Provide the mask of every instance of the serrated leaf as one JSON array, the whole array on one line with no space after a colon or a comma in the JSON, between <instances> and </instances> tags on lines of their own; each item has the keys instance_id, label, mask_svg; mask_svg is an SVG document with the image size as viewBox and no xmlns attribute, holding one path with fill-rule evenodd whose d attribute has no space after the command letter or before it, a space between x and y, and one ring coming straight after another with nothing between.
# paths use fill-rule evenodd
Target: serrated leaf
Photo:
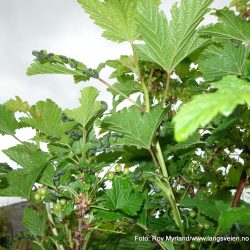
<instances>
[{"instance_id":1,"label":"serrated leaf","mask_svg":"<svg viewBox=\"0 0 250 250\"><path fill-rule=\"evenodd\" d=\"M108 190L107 191L105 196L103 197L105 206L112 210L120 210L129 215L136 215L138 211L139 211L143 202L143 197L140 193L135 193L132 188L132 184L129 180L121 178L115 178L112 183L112 189Z\"/></svg>"},{"instance_id":2,"label":"serrated leaf","mask_svg":"<svg viewBox=\"0 0 250 250\"><path fill-rule=\"evenodd\" d=\"M212 45L207 48L200 56L197 61L198 65L199 65L199 69L202 73L206 81L218 80L224 76L229 75L242 75L245 69L244 64L247 57L248 52L246 46L242 45L237 47L229 42L224 44L223 48Z\"/></svg>"},{"instance_id":3,"label":"serrated leaf","mask_svg":"<svg viewBox=\"0 0 250 250\"><path fill-rule=\"evenodd\" d=\"M228 231L228 229L230 229L234 223L236 223L240 225L245 225L250 226L250 220L249 222L250 214L250 208L248 207L243 207L239 208L232 208L227 211L226 211L220 215L218 222L219 222L219 225L224 233Z\"/></svg>"},{"instance_id":4,"label":"serrated leaf","mask_svg":"<svg viewBox=\"0 0 250 250\"><path fill-rule=\"evenodd\" d=\"M30 193L34 183L37 176L37 171L18 170L14 170L9 173L0 176L0 195L2 196L19 197L26 198L30 198Z\"/></svg>"},{"instance_id":5,"label":"serrated leaf","mask_svg":"<svg viewBox=\"0 0 250 250\"><path fill-rule=\"evenodd\" d=\"M138 8L138 14L137 19L139 31L146 45L136 45L135 47L142 59L157 63L167 71L172 72L175 67L184 59L192 53L206 44L208 41L197 36L196 28L203 19L204 15L208 12L208 8L212 1L213 0L203 0L199 1L195 0L182 0L179 8L176 2L171 9L172 19L169 24L164 13L158 9L153 0L147 0L140 4Z\"/></svg>"},{"instance_id":6,"label":"serrated leaf","mask_svg":"<svg viewBox=\"0 0 250 250\"><path fill-rule=\"evenodd\" d=\"M82 81L87 81L91 78L87 71L87 66L84 64L71 58L61 55L57 55L53 53L49 53L49 55L46 50L42 50L40 51L33 51L33 55L37 57L27 70L27 75L32 76L30 75L45 74L61 74L72 75L76 84Z\"/></svg>"},{"instance_id":7,"label":"serrated leaf","mask_svg":"<svg viewBox=\"0 0 250 250\"><path fill-rule=\"evenodd\" d=\"M137 39L139 35L137 31L135 17L136 13L136 9L137 3L142 0L111 0L103 2L96 0L77 0L83 7L86 12L87 12L97 25L104 29L103 36L108 39L112 41L119 42L127 41L132 42Z\"/></svg>"},{"instance_id":8,"label":"serrated leaf","mask_svg":"<svg viewBox=\"0 0 250 250\"><path fill-rule=\"evenodd\" d=\"M32 152L33 154L36 150L36 148L32 146L35 146L31 144L25 144L25 146L23 145L17 145L15 146L2 151L2 152L19 165L23 167L23 168L32 169L33 165L32 158Z\"/></svg>"},{"instance_id":9,"label":"serrated leaf","mask_svg":"<svg viewBox=\"0 0 250 250\"><path fill-rule=\"evenodd\" d=\"M134 82L133 76L119 76L121 77L117 77L117 82L111 86L114 87L112 88L108 88L108 92L109 90L114 96L119 95L116 90L115 92L113 89L114 88L117 89L121 92L128 96L132 94L140 91L141 89L141 87L139 83L135 81ZM123 96L122 98L124 99Z\"/></svg>"},{"instance_id":10,"label":"serrated leaf","mask_svg":"<svg viewBox=\"0 0 250 250\"><path fill-rule=\"evenodd\" d=\"M202 199L190 198L185 198L181 201L181 205L184 207L194 208L198 208L202 214L203 214L215 220L217 220L219 217L222 211L217 207L214 200L209 198L201 200Z\"/></svg>"},{"instance_id":11,"label":"serrated leaf","mask_svg":"<svg viewBox=\"0 0 250 250\"><path fill-rule=\"evenodd\" d=\"M46 153L39 151L37 151L37 152L33 154L31 158L32 164L32 168L14 170L6 174L1 175L0 178L0 195L4 196L17 197L21 197L29 199L30 195L33 185L47 164L47 160Z\"/></svg>"},{"instance_id":12,"label":"serrated leaf","mask_svg":"<svg viewBox=\"0 0 250 250\"><path fill-rule=\"evenodd\" d=\"M0 175L3 174L5 174L11 172L13 169L6 163L0 163Z\"/></svg>"},{"instance_id":13,"label":"serrated leaf","mask_svg":"<svg viewBox=\"0 0 250 250\"><path fill-rule=\"evenodd\" d=\"M122 55L119 59L115 60L110 60L106 61L106 65L114 69L115 69L110 76L110 78L116 78L125 74L125 73L134 72L138 69L136 69L136 65L135 58L132 56L126 56Z\"/></svg>"},{"instance_id":14,"label":"serrated leaf","mask_svg":"<svg viewBox=\"0 0 250 250\"><path fill-rule=\"evenodd\" d=\"M118 244L118 246L116 243L116 250L133 250L137 249L142 250L150 250L154 249L154 247L153 242L149 240L149 241L144 240L146 241L135 240L137 236L138 237L142 237L146 235L141 235L138 233L135 235L127 235L121 238L121 239Z\"/></svg>"},{"instance_id":15,"label":"serrated leaf","mask_svg":"<svg viewBox=\"0 0 250 250\"><path fill-rule=\"evenodd\" d=\"M7 101L4 105L10 110L14 112L18 111L21 112L28 112L30 108L29 104L28 103L28 102L22 100L20 97L16 96L15 99L11 99Z\"/></svg>"},{"instance_id":16,"label":"serrated leaf","mask_svg":"<svg viewBox=\"0 0 250 250\"><path fill-rule=\"evenodd\" d=\"M169 250L175 250L175 248L173 244L173 242L169 241L163 241L162 244Z\"/></svg>"},{"instance_id":17,"label":"serrated leaf","mask_svg":"<svg viewBox=\"0 0 250 250\"><path fill-rule=\"evenodd\" d=\"M150 149L151 145L154 135L162 120L168 111L168 109L162 109L159 105L151 109L150 113L142 113L137 107L133 106L122 110L104 119L101 125L102 128L106 129L123 134L123 137L118 139L117 144L124 145L132 145L140 147L147 149Z\"/></svg>"},{"instance_id":18,"label":"serrated leaf","mask_svg":"<svg viewBox=\"0 0 250 250\"><path fill-rule=\"evenodd\" d=\"M216 115L221 114L225 116L229 116L233 112L237 105L244 104L250 104L250 83L242 80L234 76L227 76L222 80L218 82L211 83L211 87L219 89L214 93L198 95L193 98L191 102L182 106L174 118L175 128L175 136L176 140L180 142L185 140L200 126L206 126Z\"/></svg>"},{"instance_id":19,"label":"serrated leaf","mask_svg":"<svg viewBox=\"0 0 250 250\"><path fill-rule=\"evenodd\" d=\"M185 142L176 143L173 145L169 145L164 153L164 154L169 155L173 154L174 153L179 153L180 155L181 151L195 150L194 149L205 144L206 143L200 140L200 136L197 132L197 134L194 134L188 138Z\"/></svg>"},{"instance_id":20,"label":"serrated leaf","mask_svg":"<svg viewBox=\"0 0 250 250\"><path fill-rule=\"evenodd\" d=\"M46 166L44 170L41 173L39 177L40 177L38 182L42 184L53 188L54 187L54 183L53 181L56 174L55 168L51 165L47 165L49 166Z\"/></svg>"},{"instance_id":21,"label":"serrated leaf","mask_svg":"<svg viewBox=\"0 0 250 250\"><path fill-rule=\"evenodd\" d=\"M41 63L39 60L35 59L34 61L27 70L27 75L32 76L32 75L43 74L63 74L77 76L81 76L83 75L81 71L79 70L74 70L67 68L64 64L58 63L53 63L47 62Z\"/></svg>"},{"instance_id":22,"label":"serrated leaf","mask_svg":"<svg viewBox=\"0 0 250 250\"><path fill-rule=\"evenodd\" d=\"M97 210L94 212L94 216L100 220L104 221L105 222L110 222L115 221L124 217L124 214L122 213L109 211L101 210Z\"/></svg>"},{"instance_id":23,"label":"serrated leaf","mask_svg":"<svg viewBox=\"0 0 250 250\"><path fill-rule=\"evenodd\" d=\"M202 29L201 32L202 35L210 35L220 39L239 40L239 41L249 43L250 41L250 23L248 22L244 22L240 17L235 15L236 14L232 11L226 10L219 10L215 13L221 22L209 26Z\"/></svg>"},{"instance_id":24,"label":"serrated leaf","mask_svg":"<svg viewBox=\"0 0 250 250\"><path fill-rule=\"evenodd\" d=\"M244 77L245 77L250 80L250 60L247 60L245 64L246 65L244 73Z\"/></svg>"},{"instance_id":25,"label":"serrated leaf","mask_svg":"<svg viewBox=\"0 0 250 250\"><path fill-rule=\"evenodd\" d=\"M30 118L23 118L25 117L20 118L21 121L29 125L38 130L39 130L49 137L57 138L59 140L63 141L67 141L67 135L64 133L67 131L76 123L72 122L63 122L62 119L62 109L55 103L52 100L48 99L45 101L39 101L36 105L32 107L31 114L32 112L32 117Z\"/></svg>"},{"instance_id":26,"label":"serrated leaf","mask_svg":"<svg viewBox=\"0 0 250 250\"><path fill-rule=\"evenodd\" d=\"M15 134L15 131L18 127L18 123L15 117L14 112L8 109L3 105L0 105L0 134L4 134L13 135Z\"/></svg>"},{"instance_id":27,"label":"serrated leaf","mask_svg":"<svg viewBox=\"0 0 250 250\"><path fill-rule=\"evenodd\" d=\"M44 236L45 231L46 227L46 220L45 216L40 213L36 211L31 208L25 207L23 213L23 217L22 222L26 228L30 231L31 235L40 236Z\"/></svg>"},{"instance_id":28,"label":"serrated leaf","mask_svg":"<svg viewBox=\"0 0 250 250\"><path fill-rule=\"evenodd\" d=\"M69 117L73 118L84 127L88 129L93 125L94 119L100 115L104 110L103 111L103 106L101 102L96 100L98 96L99 92L96 88L92 87L87 87L83 89L82 88L80 102L81 106L78 108L71 110L65 110L65 112Z\"/></svg>"}]
</instances>

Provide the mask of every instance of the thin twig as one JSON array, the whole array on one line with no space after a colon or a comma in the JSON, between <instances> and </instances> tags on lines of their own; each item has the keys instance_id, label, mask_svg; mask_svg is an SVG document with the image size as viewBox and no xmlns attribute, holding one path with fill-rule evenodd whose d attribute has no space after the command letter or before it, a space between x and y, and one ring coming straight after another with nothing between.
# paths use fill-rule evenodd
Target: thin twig
<instances>
[{"instance_id":1,"label":"thin twig","mask_svg":"<svg viewBox=\"0 0 250 250\"><path fill-rule=\"evenodd\" d=\"M14 138L20 143L31 153L32 153L31 149L24 143L26 142L24 142L18 138L14 135L11 136Z\"/></svg>"},{"instance_id":2,"label":"thin twig","mask_svg":"<svg viewBox=\"0 0 250 250\"><path fill-rule=\"evenodd\" d=\"M140 223L136 223L136 225L143 229L144 230L145 230L147 235L151 237L151 236L148 232L148 228ZM151 240L154 241L162 248L160 249L166 250L168 249L163 245L163 243L162 242L156 239L152 240L154 239Z\"/></svg>"},{"instance_id":3,"label":"thin twig","mask_svg":"<svg viewBox=\"0 0 250 250\"><path fill-rule=\"evenodd\" d=\"M232 203L232 207L234 208L238 207L240 200L242 194L247 180L246 172L244 171L242 171L242 174L241 174L239 183L237 187L236 192L234 196L233 202Z\"/></svg>"},{"instance_id":4,"label":"thin twig","mask_svg":"<svg viewBox=\"0 0 250 250\"><path fill-rule=\"evenodd\" d=\"M128 100L136 106L140 108L141 110L140 104L139 106L136 102L126 95L119 90L115 88L110 84L101 78L99 77L100 78L96 78L105 85L107 86L122 96L126 99Z\"/></svg>"}]
</instances>

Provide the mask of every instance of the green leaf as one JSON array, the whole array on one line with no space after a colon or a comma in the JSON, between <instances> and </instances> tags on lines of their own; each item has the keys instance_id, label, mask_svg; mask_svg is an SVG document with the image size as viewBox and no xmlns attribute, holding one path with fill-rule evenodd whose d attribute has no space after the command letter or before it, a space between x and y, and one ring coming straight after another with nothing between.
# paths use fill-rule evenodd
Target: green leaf
<instances>
[{"instance_id":1,"label":"green leaf","mask_svg":"<svg viewBox=\"0 0 250 250\"><path fill-rule=\"evenodd\" d=\"M19 165L23 167L23 168L32 169L33 165L32 158L32 152L33 154L36 150L34 146L36 145L28 144L28 143L24 145L17 145L15 146L2 151L2 152Z\"/></svg>"},{"instance_id":2,"label":"green leaf","mask_svg":"<svg viewBox=\"0 0 250 250\"><path fill-rule=\"evenodd\" d=\"M197 134L194 134L187 139L186 141L178 143L176 143L173 145L169 145L164 153L164 154L168 155L177 154L175 153L181 154L182 150L183 151L186 153L187 151L196 149L196 148L205 144L206 143L200 140L200 136L197 132Z\"/></svg>"},{"instance_id":3,"label":"green leaf","mask_svg":"<svg viewBox=\"0 0 250 250\"><path fill-rule=\"evenodd\" d=\"M85 10L95 22L99 26L104 29L102 36L112 41L119 42L127 41L132 42L137 39L139 35L137 31L135 18L137 2L139 2L142 0L111 0L102 2L98 0L77 0L82 5Z\"/></svg>"},{"instance_id":4,"label":"green leaf","mask_svg":"<svg viewBox=\"0 0 250 250\"><path fill-rule=\"evenodd\" d=\"M229 170L226 176L227 181L228 180L230 184L228 185L235 187L237 187L239 183L243 168L243 166L242 165L239 165L235 166L230 166Z\"/></svg>"},{"instance_id":5,"label":"green leaf","mask_svg":"<svg viewBox=\"0 0 250 250\"><path fill-rule=\"evenodd\" d=\"M140 209L143 202L143 197L140 193L135 193L132 188L132 184L129 180L121 178L115 178L112 183L112 189L108 190L107 191L105 196L104 197L104 204L109 208L113 210L120 210L129 215L136 215L137 213Z\"/></svg>"},{"instance_id":6,"label":"green leaf","mask_svg":"<svg viewBox=\"0 0 250 250\"><path fill-rule=\"evenodd\" d=\"M53 180L56 174L56 172L54 166L53 166L49 164L49 165L45 167L45 168L41 173L39 177L40 177L38 182L42 184L53 188L54 187L54 183Z\"/></svg>"},{"instance_id":7,"label":"green leaf","mask_svg":"<svg viewBox=\"0 0 250 250\"><path fill-rule=\"evenodd\" d=\"M215 220L217 220L219 217L222 211L216 205L214 200L208 198L203 200L194 198L185 198L181 201L181 205L184 207L194 208L198 208L202 214L203 214Z\"/></svg>"},{"instance_id":8,"label":"green leaf","mask_svg":"<svg viewBox=\"0 0 250 250\"><path fill-rule=\"evenodd\" d=\"M31 208L26 207L24 209L22 222L30 232L32 235L39 236L44 236L45 231L46 227L46 218L40 213L36 211Z\"/></svg>"},{"instance_id":9,"label":"green leaf","mask_svg":"<svg viewBox=\"0 0 250 250\"><path fill-rule=\"evenodd\" d=\"M135 47L142 59L157 63L167 71L172 72L175 67L184 59L196 50L208 43L206 42L208 41L197 36L196 28L203 19L204 15L208 12L208 8L212 1L213 0L203 0L199 1L195 0L182 0L179 8L176 2L171 9L172 19L169 24L164 13L158 9L153 0L146 0L139 5L137 19L139 31L146 45L135 45Z\"/></svg>"},{"instance_id":10,"label":"green leaf","mask_svg":"<svg viewBox=\"0 0 250 250\"><path fill-rule=\"evenodd\" d=\"M73 118L84 127L88 129L92 126L95 118L99 116L104 110L103 111L103 106L101 102L96 100L98 96L99 92L96 88L92 87L87 87L83 89L82 88L80 102L81 106L78 108L71 110L65 110L66 115L72 118Z\"/></svg>"},{"instance_id":11,"label":"green leaf","mask_svg":"<svg viewBox=\"0 0 250 250\"><path fill-rule=\"evenodd\" d=\"M219 89L214 93L198 95L193 98L191 102L182 106L174 118L175 128L175 136L176 140L180 142L185 140L200 126L206 126L214 117L220 113L225 116L229 116L233 112L237 105L244 104L250 104L250 83L242 80L234 76L228 76L223 78L223 80L211 84L212 87Z\"/></svg>"},{"instance_id":12,"label":"green leaf","mask_svg":"<svg viewBox=\"0 0 250 250\"><path fill-rule=\"evenodd\" d=\"M113 88L108 88L108 91L112 93L114 96L119 95L114 89L114 88L118 90L123 93L127 96L128 96L132 94L140 91L141 89L141 87L139 83L135 81L134 82L133 76L123 76L125 75L118 77L117 78L118 81L114 84L112 86ZM121 96L120 98L124 99L125 98Z\"/></svg>"},{"instance_id":13,"label":"green leaf","mask_svg":"<svg viewBox=\"0 0 250 250\"><path fill-rule=\"evenodd\" d=\"M222 77L228 75L242 75L245 69L244 64L248 54L246 46L242 45L237 47L232 44L233 43L227 42L223 48L212 45L207 48L200 56L197 62L199 66L199 70L203 73L203 76L207 82L208 81L218 80Z\"/></svg>"},{"instance_id":14,"label":"green leaf","mask_svg":"<svg viewBox=\"0 0 250 250\"><path fill-rule=\"evenodd\" d=\"M220 39L239 40L239 41L249 43L250 41L250 23L244 21L232 11L224 10L218 10L220 11L216 11L215 15L222 21L220 22L209 26L202 29L201 32L202 35L210 35Z\"/></svg>"},{"instance_id":15,"label":"green leaf","mask_svg":"<svg viewBox=\"0 0 250 250\"><path fill-rule=\"evenodd\" d=\"M12 168L6 163L0 163L0 175L3 174L8 173L12 171Z\"/></svg>"},{"instance_id":16,"label":"green leaf","mask_svg":"<svg viewBox=\"0 0 250 250\"><path fill-rule=\"evenodd\" d=\"M163 109L159 106L152 108L150 113L142 113L137 107L133 106L126 109L124 109L104 119L101 125L102 128L106 129L123 134L123 137L118 139L117 144L124 145L132 145L140 147L147 149L150 149L154 135L162 120L168 111L168 109Z\"/></svg>"},{"instance_id":17,"label":"green leaf","mask_svg":"<svg viewBox=\"0 0 250 250\"><path fill-rule=\"evenodd\" d=\"M54 137L59 139L62 141L67 141L67 135L64 133L67 131L76 123L74 122L63 122L62 119L62 109L55 103L51 100L47 99L46 101L39 101L36 105L32 107L31 111L32 115L32 118L20 118L21 121L29 125L38 130L39 130L49 137Z\"/></svg>"},{"instance_id":18,"label":"green leaf","mask_svg":"<svg viewBox=\"0 0 250 250\"><path fill-rule=\"evenodd\" d=\"M245 69L244 76L245 77L250 80L250 60L247 60L245 64L246 65Z\"/></svg>"},{"instance_id":19,"label":"green leaf","mask_svg":"<svg viewBox=\"0 0 250 250\"><path fill-rule=\"evenodd\" d=\"M117 219L121 219L125 216L124 215L123 213L107 211L103 210L99 209L101 210L97 210L94 212L94 216L100 220L101 220L105 222L111 222L119 220Z\"/></svg>"},{"instance_id":20,"label":"green leaf","mask_svg":"<svg viewBox=\"0 0 250 250\"><path fill-rule=\"evenodd\" d=\"M110 78L116 78L125 74L126 73L133 72L136 70L135 63L135 58L132 56L126 56L122 55L119 59L114 60L110 60L106 61L106 65L114 69L115 69L110 76Z\"/></svg>"},{"instance_id":21,"label":"green leaf","mask_svg":"<svg viewBox=\"0 0 250 250\"><path fill-rule=\"evenodd\" d=\"M48 54L46 50L43 50L39 51L33 51L32 54L37 58L31 65L27 70L27 75L48 74L61 74L72 75L76 83L83 81L87 81L90 79L92 72L93 74L92 68L89 72L86 65L74 59L61 55L57 55L53 53L49 53ZM99 64L98 70L101 70L101 66Z\"/></svg>"},{"instance_id":22,"label":"green leaf","mask_svg":"<svg viewBox=\"0 0 250 250\"><path fill-rule=\"evenodd\" d=\"M139 240L139 237L142 237L146 235L141 235L138 233L134 234L129 234L121 238L117 246L117 243L114 249L119 250L136 250L134 249L143 250L150 250L154 249L154 246L152 241L151 240L147 241L146 240L144 241ZM138 238L138 240L134 240L136 239L137 236Z\"/></svg>"},{"instance_id":23,"label":"green leaf","mask_svg":"<svg viewBox=\"0 0 250 250\"><path fill-rule=\"evenodd\" d=\"M125 100L124 96L123 96L117 92L117 90L127 96L128 96L135 93L140 92L141 88L140 84L138 82L134 81L134 77L132 76L127 75L117 76L117 82L110 87L107 90L112 93L113 97L113 109L117 109L116 108L121 102ZM117 99L116 96L119 96Z\"/></svg>"},{"instance_id":24,"label":"green leaf","mask_svg":"<svg viewBox=\"0 0 250 250\"><path fill-rule=\"evenodd\" d=\"M0 195L5 196L17 197L21 197L29 199L30 195L33 185L45 167L47 163L47 154L41 151L37 151L37 152L33 154L31 158L32 164L32 168L14 170L6 174L1 175L0 178Z\"/></svg>"},{"instance_id":25,"label":"green leaf","mask_svg":"<svg viewBox=\"0 0 250 250\"><path fill-rule=\"evenodd\" d=\"M29 171L21 169L17 170L15 170L8 173L0 176L0 195L2 196L19 197L26 198L30 198L30 193L32 189L34 183L38 175L37 170Z\"/></svg>"},{"instance_id":26,"label":"green leaf","mask_svg":"<svg viewBox=\"0 0 250 250\"><path fill-rule=\"evenodd\" d=\"M30 110L30 106L29 106L28 102L22 100L20 97L16 96L15 98L17 99L11 99L7 101L4 105L10 110L14 112L18 111L21 112L25 112L25 113L29 111Z\"/></svg>"},{"instance_id":27,"label":"green leaf","mask_svg":"<svg viewBox=\"0 0 250 250\"><path fill-rule=\"evenodd\" d=\"M165 247L169 250L175 250L175 248L173 244L173 242L169 241L164 241L162 242Z\"/></svg>"},{"instance_id":28,"label":"green leaf","mask_svg":"<svg viewBox=\"0 0 250 250\"><path fill-rule=\"evenodd\" d=\"M18 123L15 117L14 112L8 109L3 105L0 105L0 134L4 134L13 135L15 134L15 131L18 127Z\"/></svg>"},{"instance_id":29,"label":"green leaf","mask_svg":"<svg viewBox=\"0 0 250 250\"><path fill-rule=\"evenodd\" d=\"M239 208L232 208L227 211L226 211L220 215L218 222L219 222L219 225L223 231L223 232L227 232L227 230L231 228L234 223L237 223L241 225L245 225L250 226L249 217L250 219L250 208L248 207L243 207Z\"/></svg>"},{"instance_id":30,"label":"green leaf","mask_svg":"<svg viewBox=\"0 0 250 250\"><path fill-rule=\"evenodd\" d=\"M41 63L39 60L35 59L33 63L31 65L27 70L27 75L32 76L32 75L43 74L63 74L77 76L81 76L84 74L79 70L74 70L67 68L64 64L58 63L53 63L47 62Z\"/></svg>"}]
</instances>

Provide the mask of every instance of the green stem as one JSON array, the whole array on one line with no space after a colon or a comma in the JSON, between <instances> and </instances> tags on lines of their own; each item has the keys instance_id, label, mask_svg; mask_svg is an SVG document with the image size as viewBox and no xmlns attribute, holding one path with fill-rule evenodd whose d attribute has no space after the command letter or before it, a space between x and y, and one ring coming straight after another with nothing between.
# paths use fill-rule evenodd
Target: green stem
<instances>
[{"instance_id":1,"label":"green stem","mask_svg":"<svg viewBox=\"0 0 250 250\"><path fill-rule=\"evenodd\" d=\"M50 210L49 203L46 203L46 210L48 219L51 225L51 229L54 236L58 237L58 233L54 222L53 219L52 215ZM58 250L64 250L64 248L61 244L60 246L55 240L54 242Z\"/></svg>"},{"instance_id":2,"label":"green stem","mask_svg":"<svg viewBox=\"0 0 250 250\"><path fill-rule=\"evenodd\" d=\"M65 222L65 226L66 234L68 239L69 245L71 249L73 248L73 244L72 233L71 231L69 222L67 222L66 224Z\"/></svg>"},{"instance_id":3,"label":"green stem","mask_svg":"<svg viewBox=\"0 0 250 250\"><path fill-rule=\"evenodd\" d=\"M88 231L88 232L85 237L85 242L83 248L83 250L87 250L87 246L91 235L93 231Z\"/></svg>"},{"instance_id":4,"label":"green stem","mask_svg":"<svg viewBox=\"0 0 250 250\"><path fill-rule=\"evenodd\" d=\"M101 207L92 205L91 207L90 205L90 208L94 208L106 211L110 211L111 210Z\"/></svg>"},{"instance_id":5,"label":"green stem","mask_svg":"<svg viewBox=\"0 0 250 250\"><path fill-rule=\"evenodd\" d=\"M211 241L211 243L208 250L212 250L213 247L216 241ZM220 229L220 227L218 226L216 231L214 237L217 237L219 233Z\"/></svg>"},{"instance_id":6,"label":"green stem","mask_svg":"<svg viewBox=\"0 0 250 250\"><path fill-rule=\"evenodd\" d=\"M153 160L154 165L158 168L160 168L160 166L153 151L151 148L149 151Z\"/></svg>"},{"instance_id":7,"label":"green stem","mask_svg":"<svg viewBox=\"0 0 250 250\"><path fill-rule=\"evenodd\" d=\"M157 141L156 146L156 156L159 163L159 165L161 169L162 173L165 178L168 178L168 174L167 169L165 164L165 160L164 160L161 148L159 141Z\"/></svg>"},{"instance_id":8,"label":"green stem","mask_svg":"<svg viewBox=\"0 0 250 250\"><path fill-rule=\"evenodd\" d=\"M40 141L37 137L39 133L39 132L36 128L36 139L35 140L37 149L40 149Z\"/></svg>"},{"instance_id":9,"label":"green stem","mask_svg":"<svg viewBox=\"0 0 250 250\"><path fill-rule=\"evenodd\" d=\"M89 230L94 230L98 231L109 232L119 234L128 234L121 231L116 231L107 229L103 229L95 227L96 228L89 228Z\"/></svg>"},{"instance_id":10,"label":"green stem","mask_svg":"<svg viewBox=\"0 0 250 250\"><path fill-rule=\"evenodd\" d=\"M167 72L166 73L166 82L165 89L163 95L162 104L162 108L165 108L166 106L166 104L165 104L168 94L169 87L170 83L170 76L171 74Z\"/></svg>"},{"instance_id":11,"label":"green stem","mask_svg":"<svg viewBox=\"0 0 250 250\"><path fill-rule=\"evenodd\" d=\"M83 131L82 136L83 140L82 145L82 159L85 160L86 158L85 152L86 140L87 133L85 127L83 127Z\"/></svg>"},{"instance_id":12,"label":"green stem","mask_svg":"<svg viewBox=\"0 0 250 250\"><path fill-rule=\"evenodd\" d=\"M147 87L144 82L145 81L141 81L143 91L144 95L145 113L146 112L150 112L150 105L149 92Z\"/></svg>"},{"instance_id":13,"label":"green stem","mask_svg":"<svg viewBox=\"0 0 250 250\"><path fill-rule=\"evenodd\" d=\"M137 55L134 49L133 44L131 41L131 46L133 54L134 61L135 63L136 70L135 74L136 73L138 77L138 81L141 82L143 92L144 96L145 112L150 112L150 105L149 92L147 87L145 83L141 74L139 63L139 60Z\"/></svg>"},{"instance_id":14,"label":"green stem","mask_svg":"<svg viewBox=\"0 0 250 250\"><path fill-rule=\"evenodd\" d=\"M37 245L42 249L40 250L46 250L43 245L44 244L40 243L37 239L37 237L35 237L36 239L37 240L32 242Z\"/></svg>"},{"instance_id":15,"label":"green stem","mask_svg":"<svg viewBox=\"0 0 250 250\"><path fill-rule=\"evenodd\" d=\"M162 248L160 249L167 250L167 248L163 245L164 244L160 241L156 240L154 241ZM148 231L147 227L139 223L136 223L137 225L138 226L143 229L143 230Z\"/></svg>"},{"instance_id":16,"label":"green stem","mask_svg":"<svg viewBox=\"0 0 250 250\"><path fill-rule=\"evenodd\" d=\"M88 200L90 204L92 201L93 198L94 200L94 197L100 186L104 181L105 183L105 176L103 176L97 183L90 192L89 195L89 196Z\"/></svg>"},{"instance_id":17,"label":"green stem","mask_svg":"<svg viewBox=\"0 0 250 250\"><path fill-rule=\"evenodd\" d=\"M140 105L139 106L136 102L126 95L119 90L115 88L110 84L106 82L106 81L101 78L99 78L97 79L105 85L108 86L108 87L116 92L132 103L136 106L140 108L141 108Z\"/></svg>"},{"instance_id":18,"label":"green stem","mask_svg":"<svg viewBox=\"0 0 250 250\"><path fill-rule=\"evenodd\" d=\"M173 211L174 219L177 226L179 227L182 237L185 237L185 232L184 228L179 211L174 194L171 186L169 182L168 174L164 159L161 148L159 142L160 141L157 141L156 146L156 157L157 159L162 172L162 174L164 178L164 182L157 178L158 179L157 181L159 186L163 191L165 193ZM185 243L185 249L189 249L188 243L185 240L184 245Z\"/></svg>"},{"instance_id":19,"label":"green stem","mask_svg":"<svg viewBox=\"0 0 250 250\"><path fill-rule=\"evenodd\" d=\"M29 153L32 153L32 150L24 143L26 142L24 142L18 138L14 135L11 136L14 138L20 143L25 147L23 148L26 148Z\"/></svg>"}]
</instances>

